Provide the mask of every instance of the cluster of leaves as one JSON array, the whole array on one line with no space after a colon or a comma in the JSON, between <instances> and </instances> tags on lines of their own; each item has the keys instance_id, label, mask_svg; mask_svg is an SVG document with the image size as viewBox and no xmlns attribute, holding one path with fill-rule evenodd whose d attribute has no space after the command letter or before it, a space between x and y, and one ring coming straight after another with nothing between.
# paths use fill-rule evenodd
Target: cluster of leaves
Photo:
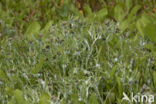
<instances>
[{"instance_id":1,"label":"cluster of leaves","mask_svg":"<svg viewBox=\"0 0 156 104\"><path fill-rule=\"evenodd\" d=\"M34 23L29 26L25 33L26 37L18 38L18 36L12 37L11 38L5 37L1 38L0 45L0 103L3 104L7 103L10 104L48 104L52 103L65 104L104 104L123 103L122 98L122 93L126 92L129 96L130 92L139 93L150 93L154 94L156 87L156 72L155 68L156 56L155 52L147 47L153 43L137 35L131 36L130 32L121 33L118 29L118 25L114 22L110 20L107 20L103 23L88 23L88 21L84 21L73 18L69 18L69 20L60 22L49 27L48 24L44 29L40 29L39 23ZM40 34L38 35L32 36L32 34Z\"/></svg>"},{"instance_id":2,"label":"cluster of leaves","mask_svg":"<svg viewBox=\"0 0 156 104\"><path fill-rule=\"evenodd\" d=\"M41 0L0 0L0 103L3 104L7 103L12 104L33 104L37 103L42 104L56 103L65 104L105 104L124 103L121 99L123 91L129 95L130 92L139 93L152 93L156 92L156 46L155 48L156 40L156 17L155 13L151 11L155 6L155 1L143 0L144 1L136 0L97 0L97 2L94 0ZM97 7L93 7L95 3Z\"/></svg>"},{"instance_id":3,"label":"cluster of leaves","mask_svg":"<svg viewBox=\"0 0 156 104\"><path fill-rule=\"evenodd\" d=\"M147 37L152 41L156 42L155 34L156 30L155 29L156 25L155 4L156 4L155 0L150 1L148 0L141 1L139 0L127 0L123 1L115 0L106 1L100 0L97 1L93 0L85 0L87 1L79 0L74 0L76 1L68 0L41 0L37 1L29 0L19 0L21 1L15 0L1 0L0 3L0 13L1 11L0 20L0 32L4 34L5 35L11 35L16 34L20 35L25 33L26 29L30 24L37 21L40 26L40 28L43 28L47 23L51 22L51 21L55 23L59 21L61 19L67 19L70 15L76 16L80 18L84 15L88 22L94 21L98 21L102 22L107 18L111 18L116 21L120 25L119 28L121 31L125 31L128 29L130 29L132 33L137 31L137 34L141 34L143 37ZM154 10L152 13L152 9Z\"/></svg>"},{"instance_id":4,"label":"cluster of leaves","mask_svg":"<svg viewBox=\"0 0 156 104\"><path fill-rule=\"evenodd\" d=\"M155 8L154 6L156 6L156 2L155 1L151 1L149 2L145 0L140 2L137 0L133 1L133 0L120 1L116 0L112 0L108 2L103 2L103 6L101 8L98 12L91 12L93 11L90 7L89 5L84 5L83 9L85 14L88 18L89 20L93 21L104 21L106 17L107 18L111 18L116 21L119 25L119 29L123 32L127 30L128 29L133 33L139 34L143 36L144 37L148 37L151 41L156 42L156 35L155 37L156 29L156 12L154 11L155 9L152 10L152 8ZM109 5L111 2L111 6Z\"/></svg>"},{"instance_id":5,"label":"cluster of leaves","mask_svg":"<svg viewBox=\"0 0 156 104\"><path fill-rule=\"evenodd\" d=\"M78 15L80 14L78 10L74 5L74 3L70 2L73 0L65 0L67 1L63 3L65 4L60 4L60 0L37 0L39 1L31 0L1 0L0 3L0 33L3 33L5 37L6 36L16 34L20 35L19 36L25 32L27 27L33 22L37 21L41 26L41 28L45 26L49 21L57 22L58 20L67 18L69 15L70 12L70 15Z\"/></svg>"}]
</instances>

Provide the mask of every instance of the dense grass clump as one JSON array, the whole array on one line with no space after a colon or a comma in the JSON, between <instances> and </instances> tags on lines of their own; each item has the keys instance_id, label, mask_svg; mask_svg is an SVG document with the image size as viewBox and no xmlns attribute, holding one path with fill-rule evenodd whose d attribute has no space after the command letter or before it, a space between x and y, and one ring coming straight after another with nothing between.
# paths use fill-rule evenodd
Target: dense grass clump
<instances>
[{"instance_id":1,"label":"dense grass clump","mask_svg":"<svg viewBox=\"0 0 156 104\"><path fill-rule=\"evenodd\" d=\"M37 104L35 103L43 104L63 104L108 104L123 103L122 99L124 91L128 96L131 92L136 93L148 93L155 94L156 88L156 77L155 79L156 72L155 68L156 60L155 61L156 53L148 48L152 43L145 39L128 31L123 33L118 29L118 25L112 21L106 19L105 23L90 23L76 19L69 19L69 20L60 22L52 26L48 32L39 34L30 40L27 36L20 36L20 38L15 35L10 37L6 36L2 36L0 42L0 103L3 104L9 103L10 104Z\"/></svg>"}]
</instances>

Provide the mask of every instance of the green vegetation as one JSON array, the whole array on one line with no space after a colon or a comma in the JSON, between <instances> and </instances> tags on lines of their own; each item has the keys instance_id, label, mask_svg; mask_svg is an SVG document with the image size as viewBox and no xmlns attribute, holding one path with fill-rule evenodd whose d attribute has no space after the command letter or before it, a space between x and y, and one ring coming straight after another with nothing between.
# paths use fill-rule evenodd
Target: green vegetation
<instances>
[{"instance_id":1,"label":"green vegetation","mask_svg":"<svg viewBox=\"0 0 156 104\"><path fill-rule=\"evenodd\" d=\"M79 104L128 104L128 102L122 100L123 96L123 92L129 95L133 92L135 94L139 93L156 95L156 87L156 13L152 11L155 5L155 1L147 2L144 0L144 2L131 2L131 0L127 0L127 2L123 2L119 0L109 0L115 3L113 7L107 4L111 2L97 1L101 4L98 9L93 8L92 5L94 1L87 0L81 5L82 11L78 9L76 1L66 0L39 0L38 1L32 0L1 0L0 3L0 104ZM147 9L143 8L146 3Z\"/></svg>"}]
</instances>

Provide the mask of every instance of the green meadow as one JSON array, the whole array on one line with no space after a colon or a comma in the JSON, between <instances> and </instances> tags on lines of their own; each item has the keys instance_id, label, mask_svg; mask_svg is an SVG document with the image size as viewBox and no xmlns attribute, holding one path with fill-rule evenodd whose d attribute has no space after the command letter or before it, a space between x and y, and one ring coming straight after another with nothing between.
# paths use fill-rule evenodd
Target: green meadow
<instances>
[{"instance_id":1,"label":"green meadow","mask_svg":"<svg viewBox=\"0 0 156 104\"><path fill-rule=\"evenodd\" d=\"M155 104L156 100L156 21L156 2L154 1L143 0L142 2L130 0L113 0L107 1L101 0L97 0L100 6L97 6L95 0L88 0L84 1L82 9L77 8L77 2L70 0L19 0L0 0L0 104L136 104L146 104L150 103L150 98L144 98L142 103L137 97L134 101L131 98L131 94L152 95L155 97L151 100L151 104ZM129 101L123 99L125 93L129 97ZM100 8L99 10L95 10L90 3ZM107 5L110 3L115 3L114 6ZM145 8L145 3L148 8Z\"/></svg>"}]
</instances>

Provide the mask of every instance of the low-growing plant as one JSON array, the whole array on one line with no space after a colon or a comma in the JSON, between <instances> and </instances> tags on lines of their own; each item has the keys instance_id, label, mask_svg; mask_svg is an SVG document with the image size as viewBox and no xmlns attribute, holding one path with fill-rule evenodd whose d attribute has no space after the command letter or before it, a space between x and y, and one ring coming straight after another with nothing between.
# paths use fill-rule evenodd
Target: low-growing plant
<instances>
[{"instance_id":1,"label":"low-growing plant","mask_svg":"<svg viewBox=\"0 0 156 104\"><path fill-rule=\"evenodd\" d=\"M129 38L130 33L128 31L124 33L126 35L121 35L115 22L108 20L104 23L88 23L87 21L74 18L70 18L66 21L63 21L51 26L46 27L50 27L45 33L39 29L37 34L35 30L39 28L36 23L32 24L29 26L25 35L19 39L17 35L11 38L3 37L0 42L0 87L0 100L1 104L9 103L10 104L33 104L37 103L42 104L58 103L63 104L86 104L101 104L122 103L123 92L128 94L132 92L136 93L141 92L154 94L156 85L155 78L155 52L151 46L152 42L138 35ZM30 37L34 34L37 36Z\"/></svg>"}]
</instances>

